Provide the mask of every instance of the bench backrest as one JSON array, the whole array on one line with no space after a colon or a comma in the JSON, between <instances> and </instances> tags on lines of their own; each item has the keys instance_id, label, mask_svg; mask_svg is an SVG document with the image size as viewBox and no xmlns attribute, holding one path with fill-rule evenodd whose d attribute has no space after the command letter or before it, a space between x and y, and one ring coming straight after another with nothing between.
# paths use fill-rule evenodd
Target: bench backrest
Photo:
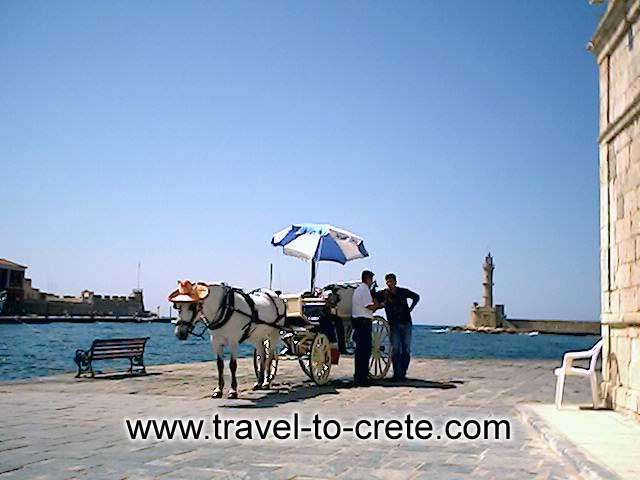
<instances>
[{"instance_id":1,"label":"bench backrest","mask_svg":"<svg viewBox=\"0 0 640 480\"><path fill-rule=\"evenodd\" d=\"M105 359L128 358L135 356L139 356L143 355L146 342L148 337L143 338L131 338L109 339L97 339L93 341L91 348L91 355L93 359Z\"/></svg>"}]
</instances>

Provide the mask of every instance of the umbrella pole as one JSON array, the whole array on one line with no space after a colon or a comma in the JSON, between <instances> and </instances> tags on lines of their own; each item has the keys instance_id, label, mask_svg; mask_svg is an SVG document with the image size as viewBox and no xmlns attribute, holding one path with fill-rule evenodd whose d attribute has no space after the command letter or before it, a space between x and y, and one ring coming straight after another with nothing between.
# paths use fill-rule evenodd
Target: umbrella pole
<instances>
[{"instance_id":1,"label":"umbrella pole","mask_svg":"<svg viewBox=\"0 0 640 480\"><path fill-rule=\"evenodd\" d=\"M315 285L316 269L316 262L313 258L311 261L311 277L310 288L310 292L313 293Z\"/></svg>"}]
</instances>

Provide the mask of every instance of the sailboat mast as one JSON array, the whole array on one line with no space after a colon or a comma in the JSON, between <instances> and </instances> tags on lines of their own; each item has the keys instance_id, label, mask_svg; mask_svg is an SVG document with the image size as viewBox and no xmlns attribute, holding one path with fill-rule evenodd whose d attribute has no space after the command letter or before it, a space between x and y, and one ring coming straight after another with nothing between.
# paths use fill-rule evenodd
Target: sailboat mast
<instances>
[{"instance_id":1,"label":"sailboat mast","mask_svg":"<svg viewBox=\"0 0 640 480\"><path fill-rule=\"evenodd\" d=\"M272 290L273 278L273 263L270 263L269 283L269 289Z\"/></svg>"}]
</instances>

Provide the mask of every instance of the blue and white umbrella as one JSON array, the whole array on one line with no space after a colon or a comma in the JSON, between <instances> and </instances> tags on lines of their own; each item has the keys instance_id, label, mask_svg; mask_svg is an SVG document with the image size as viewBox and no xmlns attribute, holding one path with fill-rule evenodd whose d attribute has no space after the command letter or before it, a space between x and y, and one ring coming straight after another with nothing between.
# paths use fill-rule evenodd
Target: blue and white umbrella
<instances>
[{"instance_id":1,"label":"blue and white umbrella","mask_svg":"<svg viewBox=\"0 0 640 480\"><path fill-rule=\"evenodd\" d=\"M276 233L271 240L273 246L282 246L285 254L312 262L311 288L313 292L315 280L315 267L317 261L330 261L339 263L343 265L349 261L369 256L362 238L346 230L338 228L328 224L313 224L306 223L291 225Z\"/></svg>"}]
</instances>

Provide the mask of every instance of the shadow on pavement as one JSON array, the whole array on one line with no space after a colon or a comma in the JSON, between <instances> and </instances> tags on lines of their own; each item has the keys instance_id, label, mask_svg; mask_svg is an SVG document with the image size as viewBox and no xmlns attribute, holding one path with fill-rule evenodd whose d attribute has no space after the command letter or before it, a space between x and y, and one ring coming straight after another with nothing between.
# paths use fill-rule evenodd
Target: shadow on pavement
<instances>
[{"instance_id":1,"label":"shadow on pavement","mask_svg":"<svg viewBox=\"0 0 640 480\"><path fill-rule=\"evenodd\" d=\"M283 404L302 401L324 395L338 395L338 390L334 384L338 382L331 382L325 385L317 386L311 382L306 381L302 383L290 384L274 384L271 390L253 392L249 395L257 394L261 394L260 396L251 398L245 394L241 396L246 403L236 403L221 405L220 408L245 409L270 408Z\"/></svg>"},{"instance_id":2,"label":"shadow on pavement","mask_svg":"<svg viewBox=\"0 0 640 480\"><path fill-rule=\"evenodd\" d=\"M221 408L242 409L271 408L283 404L294 402L299 402L324 395L338 395L340 390L348 390L356 388L365 392L367 388L381 387L386 388L395 388L408 387L412 388L447 389L457 388L453 382L442 382L408 378L400 381L386 380L375 381L368 387L355 387L352 381L342 379L334 380L325 385L317 386L309 381L293 384L274 384L271 391L266 391L251 392L263 395L252 398L243 395L243 403L235 403L220 405Z\"/></svg>"},{"instance_id":3,"label":"shadow on pavement","mask_svg":"<svg viewBox=\"0 0 640 480\"><path fill-rule=\"evenodd\" d=\"M75 379L78 380L118 380L130 378L142 378L154 376L163 375L163 372L147 372L146 374L142 374L125 372L105 372L95 371L95 377L85 376L79 377Z\"/></svg>"},{"instance_id":4,"label":"shadow on pavement","mask_svg":"<svg viewBox=\"0 0 640 480\"><path fill-rule=\"evenodd\" d=\"M397 380L385 379L375 382L372 386L379 386L387 388L401 387L424 388L449 389L456 388L456 384L461 384L465 382L459 381L441 382L418 379L406 378L402 380Z\"/></svg>"}]
</instances>

